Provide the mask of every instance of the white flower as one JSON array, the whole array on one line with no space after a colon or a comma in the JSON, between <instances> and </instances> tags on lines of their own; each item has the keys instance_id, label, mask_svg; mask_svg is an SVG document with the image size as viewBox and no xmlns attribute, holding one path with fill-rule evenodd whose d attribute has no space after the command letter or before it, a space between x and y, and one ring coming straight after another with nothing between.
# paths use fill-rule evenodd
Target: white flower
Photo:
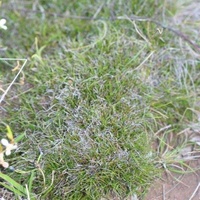
<instances>
[{"instance_id":1,"label":"white flower","mask_svg":"<svg viewBox=\"0 0 200 200\"><path fill-rule=\"evenodd\" d=\"M2 139L1 141L2 145L4 145L6 147L5 152L6 155L10 155L11 154L11 150L13 150L17 148L17 144L9 143L7 139Z\"/></svg>"},{"instance_id":2,"label":"white flower","mask_svg":"<svg viewBox=\"0 0 200 200\"><path fill-rule=\"evenodd\" d=\"M0 22L0 28L5 29L3 30L7 30L7 26L5 25L6 23L6 19L1 19Z\"/></svg>"},{"instance_id":3,"label":"white flower","mask_svg":"<svg viewBox=\"0 0 200 200\"><path fill-rule=\"evenodd\" d=\"M8 162L5 162L4 159L4 152L0 152L0 166L1 164L4 168L8 168L9 166Z\"/></svg>"}]
</instances>

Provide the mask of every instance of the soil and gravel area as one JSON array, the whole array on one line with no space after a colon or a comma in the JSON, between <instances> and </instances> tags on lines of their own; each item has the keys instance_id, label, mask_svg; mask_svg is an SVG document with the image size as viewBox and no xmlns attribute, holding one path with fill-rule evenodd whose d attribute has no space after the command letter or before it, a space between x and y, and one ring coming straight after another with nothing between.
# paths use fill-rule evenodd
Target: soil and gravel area
<instances>
[{"instance_id":1,"label":"soil and gravel area","mask_svg":"<svg viewBox=\"0 0 200 200\"><path fill-rule=\"evenodd\" d=\"M161 180L160 179L154 182L151 187L145 199L146 200L199 200L200 198L200 170L195 171L197 172L186 174L182 174L182 175L175 173L164 173ZM191 161L190 166L195 168L199 168L200 164L200 160L196 160L198 161Z\"/></svg>"}]
</instances>

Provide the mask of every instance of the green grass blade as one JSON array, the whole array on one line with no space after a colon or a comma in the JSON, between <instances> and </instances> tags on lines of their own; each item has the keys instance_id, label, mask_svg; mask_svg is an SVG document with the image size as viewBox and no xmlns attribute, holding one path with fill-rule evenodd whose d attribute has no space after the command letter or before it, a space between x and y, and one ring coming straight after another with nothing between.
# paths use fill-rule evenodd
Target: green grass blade
<instances>
[{"instance_id":1,"label":"green grass blade","mask_svg":"<svg viewBox=\"0 0 200 200\"><path fill-rule=\"evenodd\" d=\"M12 191L15 195L24 196L26 195L13 187L8 185L5 183L0 183L0 185L1 185L10 191Z\"/></svg>"},{"instance_id":2,"label":"green grass blade","mask_svg":"<svg viewBox=\"0 0 200 200\"><path fill-rule=\"evenodd\" d=\"M4 179L4 180L10 184L11 186L24 195L26 194L26 189L21 185L7 175L6 175L2 173L0 173L0 178ZM5 183L0 183L3 184Z\"/></svg>"}]
</instances>

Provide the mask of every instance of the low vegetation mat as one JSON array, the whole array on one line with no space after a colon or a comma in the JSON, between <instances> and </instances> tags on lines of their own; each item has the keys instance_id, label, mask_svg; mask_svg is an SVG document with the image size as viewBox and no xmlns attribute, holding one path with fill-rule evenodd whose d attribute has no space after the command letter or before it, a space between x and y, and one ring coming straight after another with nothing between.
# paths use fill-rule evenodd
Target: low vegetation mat
<instances>
[{"instance_id":1,"label":"low vegetation mat","mask_svg":"<svg viewBox=\"0 0 200 200\"><path fill-rule=\"evenodd\" d=\"M22 1L4 0L0 8L2 12L1 17L6 19L7 30L1 30L0 47L1 56L0 63L0 75L1 119L0 129L3 140L2 144L6 149L1 151L6 154L7 147L6 136L10 142L12 155L4 157L9 168L3 161L1 175L1 185L6 188L11 199L87 199L110 199L116 197L122 199L132 196L143 199L153 180L160 175L162 170L183 172L187 166L185 160L196 158L200 142L196 136L191 137L198 131L199 113L198 109L199 79L199 43L198 33L190 34L189 29L183 30L181 24L177 24L177 19L183 20L177 13L184 4L178 1L172 5L172 1L142 1L138 0L130 1L99 1L84 0L76 1ZM193 148L185 152L186 148ZM6 193L3 189L2 196Z\"/></svg>"}]
</instances>

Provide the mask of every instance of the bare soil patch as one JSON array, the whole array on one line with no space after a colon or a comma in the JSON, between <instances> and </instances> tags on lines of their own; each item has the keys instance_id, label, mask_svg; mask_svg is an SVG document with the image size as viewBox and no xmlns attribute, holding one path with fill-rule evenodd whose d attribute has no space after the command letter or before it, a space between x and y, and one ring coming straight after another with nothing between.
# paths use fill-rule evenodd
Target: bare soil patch
<instances>
[{"instance_id":1,"label":"bare soil patch","mask_svg":"<svg viewBox=\"0 0 200 200\"><path fill-rule=\"evenodd\" d=\"M170 173L164 173L162 179L155 181L155 182L151 187L145 199L146 200L199 200L200 198L200 185L199 187L200 181L200 170L199 170L194 173L192 173L180 175L174 173L168 174ZM195 160L197 161L192 161L191 160L190 165L192 168L196 168L200 166L200 160Z\"/></svg>"}]
</instances>

